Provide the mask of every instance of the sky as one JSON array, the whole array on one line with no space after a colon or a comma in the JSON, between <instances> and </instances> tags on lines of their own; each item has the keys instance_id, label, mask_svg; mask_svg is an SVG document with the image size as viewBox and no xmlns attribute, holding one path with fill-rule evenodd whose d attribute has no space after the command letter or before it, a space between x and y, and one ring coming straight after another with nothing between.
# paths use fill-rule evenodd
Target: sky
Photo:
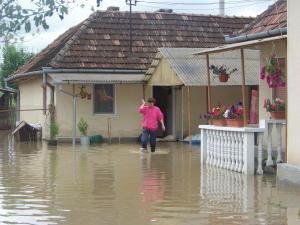
<instances>
[{"instance_id":1,"label":"sky","mask_svg":"<svg viewBox=\"0 0 300 225\"><path fill-rule=\"evenodd\" d=\"M32 34L26 34L23 42L18 44L18 47L22 48L30 52L38 53L55 39L69 28L76 25L81 22L94 12L90 9L93 7L98 10L105 10L110 6L119 6L121 11L128 11L129 7L124 0L102 0L100 7L96 8L96 0L75 0L76 4L73 4L69 10L69 14L61 21L58 17L52 17L49 21L50 28L46 31L42 30L40 32ZM178 13L209 14L217 15L219 12L218 8L219 4L218 5L219 0L138 0L135 7L133 5L133 11L149 11L151 12L156 11L161 8L173 9L173 12ZM269 5L273 4L276 0L225 0L225 14L229 16L234 16L254 17L267 9ZM85 7L81 9L80 4L80 3L85 2Z\"/></svg>"}]
</instances>

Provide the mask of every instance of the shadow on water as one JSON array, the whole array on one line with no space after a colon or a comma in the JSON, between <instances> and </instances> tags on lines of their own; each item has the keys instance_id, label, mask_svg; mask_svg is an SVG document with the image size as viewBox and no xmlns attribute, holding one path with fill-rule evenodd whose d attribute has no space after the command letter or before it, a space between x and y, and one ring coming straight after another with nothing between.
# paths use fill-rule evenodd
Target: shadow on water
<instances>
[{"instance_id":1,"label":"shadow on water","mask_svg":"<svg viewBox=\"0 0 300 225\"><path fill-rule=\"evenodd\" d=\"M74 148L67 144L60 145L55 149L48 149L46 143L8 143L7 134L0 134L0 224L58 224L75 225L79 224L138 225L159 224L166 225L181 224L185 225L202 224L224 225L228 224L270 224L279 225L286 224L290 225L299 224L300 193L296 188L279 186L274 176L267 175L261 176L245 176L238 173L200 165L200 151L187 145L171 143L159 143L157 153L140 153L138 145L133 143L121 144L104 144L97 146L82 147L78 146Z\"/></svg>"}]
</instances>

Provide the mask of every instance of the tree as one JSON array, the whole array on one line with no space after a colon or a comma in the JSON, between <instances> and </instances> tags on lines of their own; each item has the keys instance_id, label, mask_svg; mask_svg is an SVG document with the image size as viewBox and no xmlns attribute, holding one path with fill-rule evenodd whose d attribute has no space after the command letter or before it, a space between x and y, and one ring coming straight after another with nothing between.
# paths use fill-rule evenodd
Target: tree
<instances>
[{"instance_id":1,"label":"tree","mask_svg":"<svg viewBox=\"0 0 300 225\"><path fill-rule=\"evenodd\" d=\"M29 53L25 51L22 49L18 49L13 45L6 44L3 49L2 51L2 55L3 61L0 65L0 79L1 85L3 88L4 78L6 78L12 74L31 59L32 59L34 55L33 53Z\"/></svg>"},{"instance_id":2,"label":"tree","mask_svg":"<svg viewBox=\"0 0 300 225\"><path fill-rule=\"evenodd\" d=\"M76 0L30 0L26 5L26 1L12 0L0 0L0 38L2 39L11 40L17 32L24 28L25 32L30 32L33 26L37 27L37 28L41 27L48 30L49 26L47 20L54 15L58 15L62 20L67 13L68 15L68 10L71 4L75 4ZM102 0L96 0L97 5L98 7ZM83 2L80 6L84 6Z\"/></svg>"}]
</instances>

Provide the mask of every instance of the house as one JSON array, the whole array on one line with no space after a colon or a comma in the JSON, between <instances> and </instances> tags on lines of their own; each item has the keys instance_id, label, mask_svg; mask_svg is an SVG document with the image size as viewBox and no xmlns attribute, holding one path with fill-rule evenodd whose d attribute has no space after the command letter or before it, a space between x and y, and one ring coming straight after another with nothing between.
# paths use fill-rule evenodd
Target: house
<instances>
[{"instance_id":1,"label":"house","mask_svg":"<svg viewBox=\"0 0 300 225\"><path fill-rule=\"evenodd\" d=\"M146 73L147 86L153 86L153 91L154 97L164 104L158 105L164 113L167 127L166 133L182 139L188 134L188 136L199 132L198 128L199 124L207 124L207 118L204 116L208 113L207 88L207 69L205 56L195 56L191 54L204 49L194 48L159 48L155 57ZM217 106L221 103L227 105L234 105L241 101L241 67L239 54L226 53L210 58L210 65L225 65L231 69L235 68L238 70L232 74L227 82L221 82L213 75L211 81L213 98L212 99L212 106ZM259 65L260 67L259 56L260 52L256 50L248 50L245 57L247 74L246 83L249 94L253 88L257 89L258 83L257 74L259 74Z\"/></svg>"},{"instance_id":2,"label":"house","mask_svg":"<svg viewBox=\"0 0 300 225\"><path fill-rule=\"evenodd\" d=\"M288 82L287 75L287 23L287 2L284 0L278 0L264 12L260 15L246 27L232 36L224 37L227 45L221 46L207 50L200 51L195 55L205 55L208 57L212 54L219 54L230 51L240 51L242 62L244 58L243 52L247 49L255 49L260 50L260 60L261 68L270 63L271 58L276 64L277 70L279 67L281 71L280 80L280 85L276 85L272 86L272 83L267 84L266 79L260 79L258 74L259 84L259 118L261 122L265 122L265 124L260 123L260 129L266 127L267 132L265 132L267 149L268 154L267 155L266 165L269 166L274 165L274 161L272 159L272 150L277 151L276 161L279 163L287 159L288 149L283 155L282 148L284 145L286 150L287 120L270 119L270 116L264 107L264 100L268 98L271 99L280 98L286 100L287 85L281 85ZM261 146L262 135L259 134L259 146ZM261 150L259 150L259 167L261 162ZM261 167L258 168L258 173L262 173ZM276 149L271 144L277 144ZM256 132L261 132L261 130L257 130ZM280 168L281 164L277 166ZM274 81L272 77L272 82Z\"/></svg>"},{"instance_id":3,"label":"house","mask_svg":"<svg viewBox=\"0 0 300 225\"><path fill-rule=\"evenodd\" d=\"M287 49L287 69L288 73L287 80L287 121L288 119L287 128L287 163L282 164L278 166L277 173L279 180L285 180L300 185L300 159L299 148L300 142L298 133L300 122L299 116L300 110L298 97L299 95L299 73L300 67L299 60L300 42L299 44L300 32L300 27L299 14L298 10L300 6L300 1L287 1L288 13L287 24L289 32L288 36Z\"/></svg>"},{"instance_id":4,"label":"house","mask_svg":"<svg viewBox=\"0 0 300 225\"><path fill-rule=\"evenodd\" d=\"M162 47L193 48L211 48L224 43L224 35L228 35L238 31L253 20L252 18L225 17L208 15L181 14L166 12L132 12L132 43L130 43L130 35L129 12L122 12L110 7L107 11L97 11L84 21L76 26L68 30L54 41L27 64L6 80L11 83L18 83L20 94L20 109L44 108L44 111L21 111L20 118L28 123L41 123L43 127L43 134L44 138L48 136L49 114L46 110L49 104L54 105L56 110L56 120L60 127L60 138L76 137L76 118L84 118L89 124L88 135L100 134L106 137L129 138L137 137L140 132L141 117L136 113L142 98L151 96L153 91L151 86L145 86L145 74L157 52L157 48Z\"/></svg>"}]
</instances>

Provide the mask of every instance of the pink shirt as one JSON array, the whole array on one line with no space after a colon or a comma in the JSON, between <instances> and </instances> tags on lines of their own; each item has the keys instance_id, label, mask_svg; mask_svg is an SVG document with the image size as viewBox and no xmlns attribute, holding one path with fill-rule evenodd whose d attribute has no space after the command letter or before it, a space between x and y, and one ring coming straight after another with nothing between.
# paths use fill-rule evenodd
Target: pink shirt
<instances>
[{"instance_id":1,"label":"pink shirt","mask_svg":"<svg viewBox=\"0 0 300 225\"><path fill-rule=\"evenodd\" d=\"M143 123L142 124L143 128L146 128L150 130L156 130L158 126L158 122L163 119L163 115L161 111L158 107L154 106L152 107L146 106L142 106L144 107L140 107L138 111L142 114L144 115Z\"/></svg>"}]
</instances>

